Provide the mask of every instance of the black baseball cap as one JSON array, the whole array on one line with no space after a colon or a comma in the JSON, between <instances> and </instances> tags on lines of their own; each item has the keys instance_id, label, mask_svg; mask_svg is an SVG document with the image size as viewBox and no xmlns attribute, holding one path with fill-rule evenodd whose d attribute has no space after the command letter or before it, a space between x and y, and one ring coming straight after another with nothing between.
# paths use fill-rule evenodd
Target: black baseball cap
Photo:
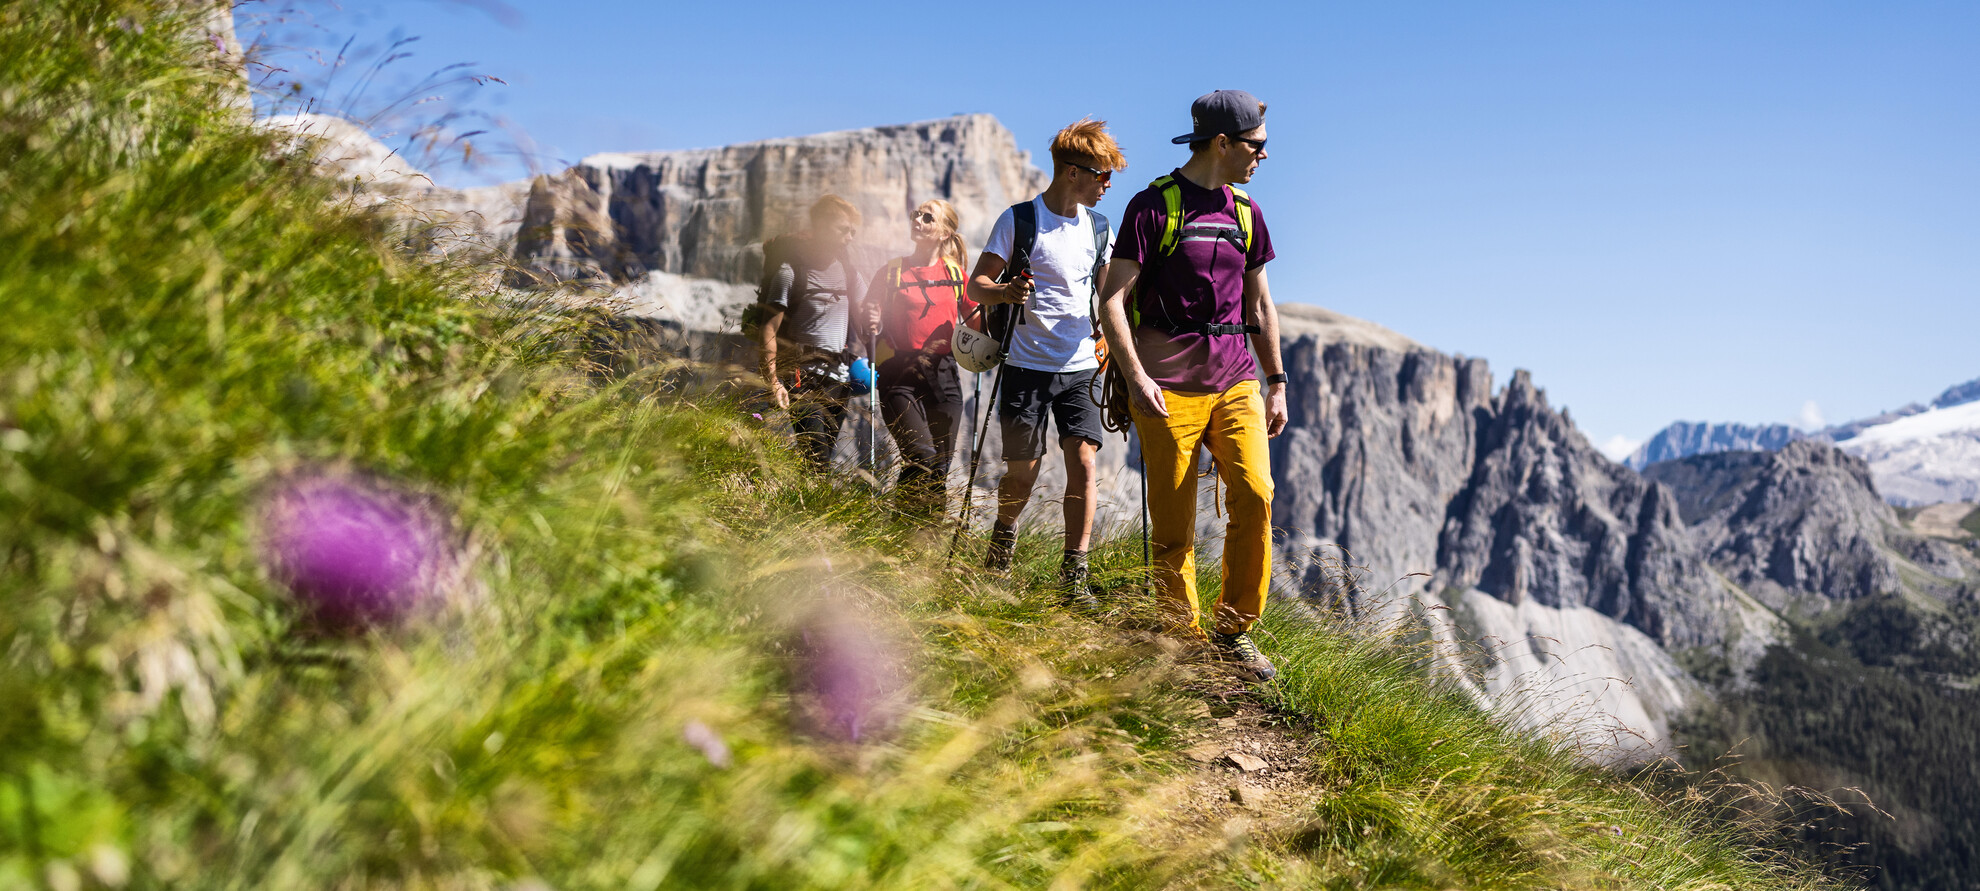
<instances>
[{"instance_id":1,"label":"black baseball cap","mask_svg":"<svg viewBox=\"0 0 1980 891\"><path fill-rule=\"evenodd\" d=\"M1199 97L1191 104L1193 132L1172 139L1172 144L1182 144L1206 140L1222 134L1234 135L1246 132L1263 124L1263 116L1259 109L1260 103L1252 94L1241 90L1218 90Z\"/></svg>"}]
</instances>

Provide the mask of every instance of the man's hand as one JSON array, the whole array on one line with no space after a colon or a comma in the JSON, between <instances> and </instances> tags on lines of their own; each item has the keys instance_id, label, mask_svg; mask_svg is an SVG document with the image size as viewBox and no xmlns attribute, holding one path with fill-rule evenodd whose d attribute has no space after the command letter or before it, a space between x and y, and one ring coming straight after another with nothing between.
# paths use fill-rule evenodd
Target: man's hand
<instances>
[{"instance_id":1,"label":"man's hand","mask_svg":"<svg viewBox=\"0 0 1980 891\"><path fill-rule=\"evenodd\" d=\"M950 343L949 339L944 338L927 340L918 352L916 359L918 365L924 372L932 368L939 356L940 352L948 347Z\"/></svg>"},{"instance_id":2,"label":"man's hand","mask_svg":"<svg viewBox=\"0 0 1980 891\"><path fill-rule=\"evenodd\" d=\"M1134 402L1143 414L1165 418L1169 417L1163 393L1159 385L1145 373L1136 367L1133 374L1132 387Z\"/></svg>"},{"instance_id":3,"label":"man's hand","mask_svg":"<svg viewBox=\"0 0 1980 891\"><path fill-rule=\"evenodd\" d=\"M1275 438L1282 433L1289 421L1286 397L1286 385L1282 383L1274 383L1267 388L1264 401L1268 438Z\"/></svg>"},{"instance_id":4,"label":"man's hand","mask_svg":"<svg viewBox=\"0 0 1980 891\"><path fill-rule=\"evenodd\" d=\"M769 385L769 391L773 402L779 410L788 409L791 401L789 393L779 380L772 378Z\"/></svg>"},{"instance_id":5,"label":"man's hand","mask_svg":"<svg viewBox=\"0 0 1980 891\"><path fill-rule=\"evenodd\" d=\"M1016 275L1012 280L1003 285L1004 291L1003 295L1006 301L1015 304L1021 304L1026 303L1036 287L1031 275Z\"/></svg>"}]
</instances>

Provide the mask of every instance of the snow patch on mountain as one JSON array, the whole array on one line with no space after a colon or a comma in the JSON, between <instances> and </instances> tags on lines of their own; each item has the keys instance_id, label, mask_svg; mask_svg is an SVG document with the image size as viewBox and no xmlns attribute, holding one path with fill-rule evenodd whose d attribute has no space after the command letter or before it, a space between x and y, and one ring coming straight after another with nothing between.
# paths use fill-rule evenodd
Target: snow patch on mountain
<instances>
[{"instance_id":1,"label":"snow patch on mountain","mask_svg":"<svg viewBox=\"0 0 1980 891\"><path fill-rule=\"evenodd\" d=\"M1910 506L1944 502L1980 500L1980 401L1969 401L1921 412L1867 428L1837 446L1867 462L1880 494L1889 502Z\"/></svg>"}]
</instances>

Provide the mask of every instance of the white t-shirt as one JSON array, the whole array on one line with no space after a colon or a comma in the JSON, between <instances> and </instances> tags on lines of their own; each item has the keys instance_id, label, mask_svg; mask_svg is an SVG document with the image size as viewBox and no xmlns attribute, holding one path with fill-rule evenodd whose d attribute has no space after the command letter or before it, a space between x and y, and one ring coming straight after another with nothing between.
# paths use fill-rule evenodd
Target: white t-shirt
<instances>
[{"instance_id":1,"label":"white t-shirt","mask_svg":"<svg viewBox=\"0 0 1980 891\"><path fill-rule=\"evenodd\" d=\"M1035 289L1008 344L1008 364L1031 370L1061 372L1095 369L1100 365L1094 351L1092 310L1094 269L1112 250L1112 234L1097 258L1092 212L1080 206L1075 217L1061 217L1048 209L1041 195L1033 200L1037 223L1036 237L1029 255ZM1007 207L993 227L983 251L1010 261L1015 237L1014 213Z\"/></svg>"}]
</instances>

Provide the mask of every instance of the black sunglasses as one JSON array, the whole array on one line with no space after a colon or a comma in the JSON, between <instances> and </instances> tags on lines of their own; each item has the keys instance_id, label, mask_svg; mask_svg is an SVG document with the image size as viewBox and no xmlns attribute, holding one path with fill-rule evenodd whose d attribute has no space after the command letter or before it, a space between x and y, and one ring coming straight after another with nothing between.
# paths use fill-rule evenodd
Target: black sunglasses
<instances>
[{"instance_id":1,"label":"black sunglasses","mask_svg":"<svg viewBox=\"0 0 1980 891\"><path fill-rule=\"evenodd\" d=\"M1258 139L1256 140L1235 135L1230 135L1230 138L1236 141L1245 143L1251 146L1255 153L1264 153L1268 139Z\"/></svg>"},{"instance_id":2,"label":"black sunglasses","mask_svg":"<svg viewBox=\"0 0 1980 891\"><path fill-rule=\"evenodd\" d=\"M1105 183L1111 180L1112 171L1103 171L1083 165L1077 164L1071 164L1069 165L1087 172L1101 182Z\"/></svg>"}]
</instances>

